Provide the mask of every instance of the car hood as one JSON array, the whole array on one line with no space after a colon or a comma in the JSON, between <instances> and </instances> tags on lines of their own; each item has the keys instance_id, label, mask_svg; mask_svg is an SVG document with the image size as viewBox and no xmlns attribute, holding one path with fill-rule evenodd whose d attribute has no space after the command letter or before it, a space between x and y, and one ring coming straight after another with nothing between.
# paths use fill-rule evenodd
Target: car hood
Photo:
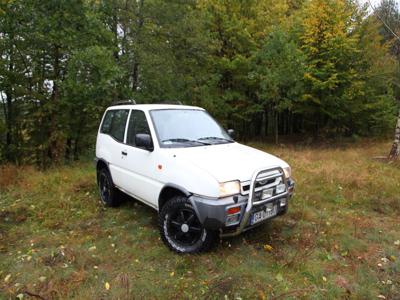
<instances>
[{"instance_id":1,"label":"car hood","mask_svg":"<svg viewBox=\"0 0 400 300\"><path fill-rule=\"evenodd\" d=\"M227 144L223 144L206 146L179 148L174 148L173 150L176 158L182 160L183 162L192 164L212 175L218 182L224 182L234 180L247 181L251 179L256 169L276 166L285 167L289 165L282 160L265 152L237 143L231 143Z\"/></svg>"}]
</instances>

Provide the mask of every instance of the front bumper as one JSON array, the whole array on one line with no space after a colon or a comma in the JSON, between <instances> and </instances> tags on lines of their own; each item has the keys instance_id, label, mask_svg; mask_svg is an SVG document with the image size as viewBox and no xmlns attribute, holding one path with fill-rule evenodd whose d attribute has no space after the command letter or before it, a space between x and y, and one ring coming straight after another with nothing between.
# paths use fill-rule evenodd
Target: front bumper
<instances>
[{"instance_id":1,"label":"front bumper","mask_svg":"<svg viewBox=\"0 0 400 300\"><path fill-rule=\"evenodd\" d=\"M289 201L294 191L295 182L291 179L285 179L283 169L279 167L272 168L258 170L253 174L248 195L244 195L240 194L221 199L208 199L204 197L193 195L189 198L193 206L200 221L205 228L212 230L220 230L222 237L239 235L242 232L257 226L263 222L257 223L254 225L250 225L250 217L253 212L258 210L270 202L277 206L277 213L274 217L284 214L287 210ZM273 196L264 200L260 199L261 190L256 188L257 184L260 180L259 177L264 174L274 174L266 177L262 177L262 181L278 178L282 178L282 181L286 186L285 192ZM228 214L228 210L233 207L240 207L240 212L233 214L238 216L234 222L227 222L228 218L233 215Z\"/></svg>"}]
</instances>

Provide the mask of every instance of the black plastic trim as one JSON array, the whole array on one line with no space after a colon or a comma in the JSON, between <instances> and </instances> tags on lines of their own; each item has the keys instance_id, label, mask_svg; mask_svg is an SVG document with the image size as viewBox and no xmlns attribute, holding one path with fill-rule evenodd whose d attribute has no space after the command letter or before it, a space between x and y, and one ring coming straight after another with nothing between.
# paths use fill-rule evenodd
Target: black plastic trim
<instances>
[{"instance_id":1,"label":"black plastic trim","mask_svg":"<svg viewBox=\"0 0 400 300\"><path fill-rule=\"evenodd\" d=\"M162 189L160 193L160 196L164 190L164 189L169 188L173 188L178 190L182 192L186 197L190 197L192 194L184 188L178 185L171 183L166 183Z\"/></svg>"}]
</instances>

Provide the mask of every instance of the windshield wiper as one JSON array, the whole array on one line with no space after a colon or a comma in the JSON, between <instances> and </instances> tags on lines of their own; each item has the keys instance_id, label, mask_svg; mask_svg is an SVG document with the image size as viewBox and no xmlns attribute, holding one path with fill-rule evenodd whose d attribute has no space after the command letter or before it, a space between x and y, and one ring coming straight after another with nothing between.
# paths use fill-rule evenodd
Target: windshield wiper
<instances>
[{"instance_id":1,"label":"windshield wiper","mask_svg":"<svg viewBox=\"0 0 400 300\"><path fill-rule=\"evenodd\" d=\"M197 139L200 140L219 140L228 142L232 143L233 141L233 140L225 138L213 136L207 136L209 137L204 137Z\"/></svg>"},{"instance_id":2,"label":"windshield wiper","mask_svg":"<svg viewBox=\"0 0 400 300\"><path fill-rule=\"evenodd\" d=\"M168 142L185 143L196 143L204 145L210 145L210 143L203 142L198 140L193 140L182 138L172 138L170 139L162 140L163 144L164 142Z\"/></svg>"}]
</instances>

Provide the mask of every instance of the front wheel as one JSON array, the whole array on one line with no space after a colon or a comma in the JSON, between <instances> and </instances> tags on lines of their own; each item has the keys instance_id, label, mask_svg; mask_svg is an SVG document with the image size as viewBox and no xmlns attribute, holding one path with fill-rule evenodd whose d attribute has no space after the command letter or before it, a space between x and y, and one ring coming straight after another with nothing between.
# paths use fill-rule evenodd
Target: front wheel
<instances>
[{"instance_id":1,"label":"front wheel","mask_svg":"<svg viewBox=\"0 0 400 300\"><path fill-rule=\"evenodd\" d=\"M191 203L185 196L175 196L168 201L162 208L159 215L159 228L162 240L170 249L178 253L196 253L209 250L213 244L216 237L216 233L212 231L205 229L199 221Z\"/></svg>"}]
</instances>

